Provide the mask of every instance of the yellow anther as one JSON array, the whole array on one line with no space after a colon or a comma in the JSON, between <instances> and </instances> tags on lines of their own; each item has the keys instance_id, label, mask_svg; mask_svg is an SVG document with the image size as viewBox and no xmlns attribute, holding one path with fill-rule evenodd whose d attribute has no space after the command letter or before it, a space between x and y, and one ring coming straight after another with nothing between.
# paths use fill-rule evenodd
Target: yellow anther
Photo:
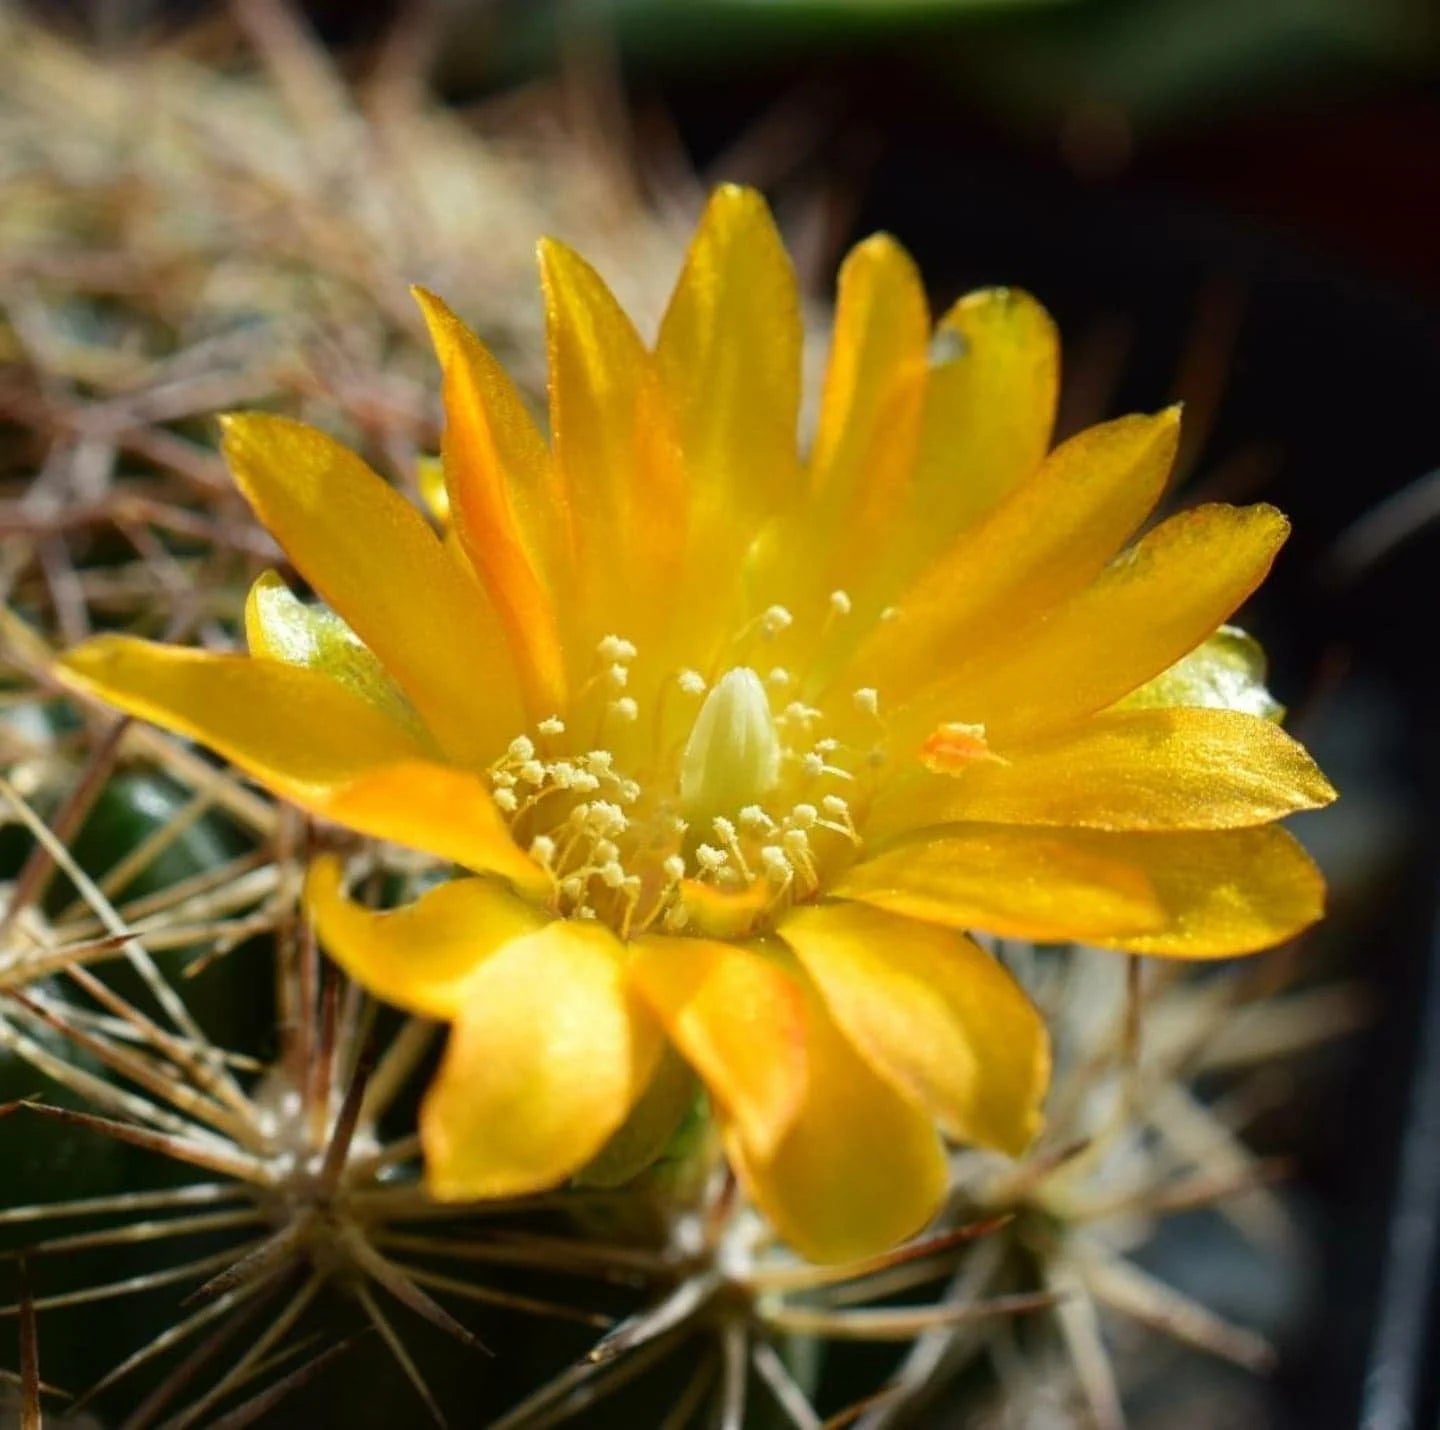
<instances>
[{"instance_id":1,"label":"yellow anther","mask_svg":"<svg viewBox=\"0 0 1440 1430\"><path fill-rule=\"evenodd\" d=\"M564 733L566 727L563 721L557 716L550 716L538 722L537 729L541 734L554 737Z\"/></svg>"},{"instance_id":2,"label":"yellow anther","mask_svg":"<svg viewBox=\"0 0 1440 1430\"><path fill-rule=\"evenodd\" d=\"M728 852L708 844L700 844L695 852L696 862L702 871L713 873L725 867L728 860Z\"/></svg>"},{"instance_id":3,"label":"yellow anther","mask_svg":"<svg viewBox=\"0 0 1440 1430\"><path fill-rule=\"evenodd\" d=\"M588 807L586 825L601 838L610 838L623 832L628 826L628 818L617 805L608 801L596 801Z\"/></svg>"},{"instance_id":4,"label":"yellow anther","mask_svg":"<svg viewBox=\"0 0 1440 1430\"><path fill-rule=\"evenodd\" d=\"M774 638L789 628L793 623L793 617L789 610L781 605L772 605L761 616L759 622L762 633L766 638Z\"/></svg>"},{"instance_id":5,"label":"yellow anther","mask_svg":"<svg viewBox=\"0 0 1440 1430\"><path fill-rule=\"evenodd\" d=\"M686 694L692 696L699 696L704 694L707 688L707 684L703 676L696 670L687 668L680 671L676 678L680 689Z\"/></svg>"},{"instance_id":6,"label":"yellow anther","mask_svg":"<svg viewBox=\"0 0 1440 1430\"><path fill-rule=\"evenodd\" d=\"M873 716L878 715L878 691L872 687L860 687L853 692L853 702L857 709L866 714Z\"/></svg>"},{"instance_id":7,"label":"yellow anther","mask_svg":"<svg viewBox=\"0 0 1440 1430\"><path fill-rule=\"evenodd\" d=\"M789 857L781 847L774 845L766 845L760 849L760 861L765 874L773 883L784 884L793 877L793 867Z\"/></svg>"},{"instance_id":8,"label":"yellow anther","mask_svg":"<svg viewBox=\"0 0 1440 1430\"><path fill-rule=\"evenodd\" d=\"M829 605L831 610L835 615L844 616L850 614L852 607L852 600L848 593L840 588L831 592L829 598Z\"/></svg>"},{"instance_id":9,"label":"yellow anther","mask_svg":"<svg viewBox=\"0 0 1440 1430\"><path fill-rule=\"evenodd\" d=\"M628 662L636 659L637 649L631 641L612 634L604 636L597 645L597 654L603 662Z\"/></svg>"}]
</instances>

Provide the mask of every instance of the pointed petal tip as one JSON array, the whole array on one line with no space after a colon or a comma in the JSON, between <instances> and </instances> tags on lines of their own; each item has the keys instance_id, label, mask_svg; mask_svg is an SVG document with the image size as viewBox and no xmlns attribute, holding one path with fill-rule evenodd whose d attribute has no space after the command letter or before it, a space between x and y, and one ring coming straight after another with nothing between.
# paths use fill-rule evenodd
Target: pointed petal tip
<instances>
[{"instance_id":1,"label":"pointed petal tip","mask_svg":"<svg viewBox=\"0 0 1440 1430\"><path fill-rule=\"evenodd\" d=\"M768 211L769 205L761 191L754 187L740 182L726 180L716 184L707 203L707 208L716 205L740 205L753 207L762 206Z\"/></svg>"}]
</instances>

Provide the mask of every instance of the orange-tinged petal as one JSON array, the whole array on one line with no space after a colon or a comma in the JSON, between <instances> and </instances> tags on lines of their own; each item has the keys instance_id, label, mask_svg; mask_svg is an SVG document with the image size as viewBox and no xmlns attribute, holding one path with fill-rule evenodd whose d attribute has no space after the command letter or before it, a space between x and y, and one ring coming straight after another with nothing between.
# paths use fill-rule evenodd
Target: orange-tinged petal
<instances>
[{"instance_id":1,"label":"orange-tinged petal","mask_svg":"<svg viewBox=\"0 0 1440 1430\"><path fill-rule=\"evenodd\" d=\"M552 876L517 846L482 777L469 771L422 761L409 761L371 770L334 791L317 811L336 822L371 836L428 852L478 872L499 874L529 896L542 900L551 890Z\"/></svg>"},{"instance_id":2,"label":"orange-tinged petal","mask_svg":"<svg viewBox=\"0 0 1440 1430\"><path fill-rule=\"evenodd\" d=\"M1147 934L1096 940L1131 952L1189 958L1210 958L1252 953L1286 941L1323 917L1325 891L1323 877L1299 843L1283 829L1271 827L1210 833L1123 834L1091 836L1108 843L1117 854L1127 845L1125 856L1144 869L1168 914L1165 927Z\"/></svg>"},{"instance_id":3,"label":"orange-tinged petal","mask_svg":"<svg viewBox=\"0 0 1440 1430\"><path fill-rule=\"evenodd\" d=\"M1088 827L1115 830L1202 830L1255 826L1331 802L1335 792L1303 747L1269 720L1236 711L1195 707L1107 711L1063 732L1007 752L1005 759L976 762L906 788L897 783L894 796L878 803L866 827L876 837L922 826L960 822Z\"/></svg>"},{"instance_id":4,"label":"orange-tinged petal","mask_svg":"<svg viewBox=\"0 0 1440 1430\"><path fill-rule=\"evenodd\" d=\"M575 523L576 587L585 593L586 642L579 656L588 663L594 638L617 629L647 650L654 630L669 615L670 603L661 597L675 585L677 569L684 556L686 495L678 459L668 439L653 358L604 282L586 262L564 244L545 239L539 249L547 322L551 427L557 469L570 509L583 517Z\"/></svg>"},{"instance_id":5,"label":"orange-tinged petal","mask_svg":"<svg viewBox=\"0 0 1440 1430\"><path fill-rule=\"evenodd\" d=\"M1010 646L958 665L895 726L898 732L924 717L926 729L938 719L958 719L985 724L991 744L1004 750L1009 743L1071 723L1115 703L1200 645L1261 584L1290 528L1282 514L1266 504L1240 508L1212 504L1172 516L1108 567L1095 583Z\"/></svg>"},{"instance_id":6,"label":"orange-tinged petal","mask_svg":"<svg viewBox=\"0 0 1440 1430\"><path fill-rule=\"evenodd\" d=\"M929 312L924 289L912 260L892 237L879 233L853 248L840 269L834 329L815 439L809 465L812 500L798 520L797 536L811 548L825 568L806 571L819 590L854 585L855 574L873 551L877 531L885 529L907 501L924 396L929 336Z\"/></svg>"},{"instance_id":7,"label":"orange-tinged petal","mask_svg":"<svg viewBox=\"0 0 1440 1430\"><path fill-rule=\"evenodd\" d=\"M931 371L914 474L918 547L927 555L997 505L1036 471L1049 449L1059 386L1059 339L1053 320L1035 299L1018 289L992 288L963 296L938 323L936 345L958 348L953 356L942 357Z\"/></svg>"},{"instance_id":8,"label":"orange-tinged petal","mask_svg":"<svg viewBox=\"0 0 1440 1430\"><path fill-rule=\"evenodd\" d=\"M1111 850L1102 838L1083 831L1030 829L992 825L955 825L892 848L854 866L835 884L834 893L929 922L1039 941L1097 941L1120 935L1148 933L1164 926L1166 914L1144 869L1136 867L1128 845Z\"/></svg>"},{"instance_id":9,"label":"orange-tinged petal","mask_svg":"<svg viewBox=\"0 0 1440 1430\"><path fill-rule=\"evenodd\" d=\"M245 607L246 642L253 657L272 659L310 669L338 682L423 740L425 736L414 710L383 666L340 617L322 607L309 605L296 598L276 571L265 571L253 582Z\"/></svg>"},{"instance_id":10,"label":"orange-tinged petal","mask_svg":"<svg viewBox=\"0 0 1440 1430\"><path fill-rule=\"evenodd\" d=\"M799 468L796 446L800 395L802 324L794 272L763 197L753 190L726 184L714 191L698 226L659 333L655 356L676 416L677 433L690 479L692 547L725 547L723 562L733 568L736 542L747 544L764 518L784 505L797 491Z\"/></svg>"},{"instance_id":11,"label":"orange-tinged petal","mask_svg":"<svg viewBox=\"0 0 1440 1430\"><path fill-rule=\"evenodd\" d=\"M946 1160L931 1115L877 1074L836 1027L813 991L806 996L804 1041L811 1073L805 1101L789 1132L768 1157L747 1142L742 1125L732 1121L724 1126L728 1158L750 1194L785 1240L804 1256L818 1262L841 1262L877 1254L918 1231L939 1209L947 1184Z\"/></svg>"},{"instance_id":12,"label":"orange-tinged petal","mask_svg":"<svg viewBox=\"0 0 1440 1430\"><path fill-rule=\"evenodd\" d=\"M1162 491L1175 454L1178 437L1178 408L1151 417L1133 416L1088 429L1058 447L1012 495L953 542L899 598L896 617L878 626L857 657L856 666L868 682L902 698L923 673L1010 641L1017 629L1089 584L1149 513Z\"/></svg>"},{"instance_id":13,"label":"orange-tinged petal","mask_svg":"<svg viewBox=\"0 0 1440 1430\"><path fill-rule=\"evenodd\" d=\"M600 924L558 920L499 949L481 964L471 980L438 1076L423 1104L420 1122L430 1190L444 1200L518 1196L557 1184L588 1163L621 1125L650 1080L663 1045L657 1025L626 989L623 946Z\"/></svg>"},{"instance_id":14,"label":"orange-tinged petal","mask_svg":"<svg viewBox=\"0 0 1440 1430\"><path fill-rule=\"evenodd\" d=\"M405 693L433 735L454 758L478 763L491 758L518 726L519 710L508 681L475 679L476 669L505 669L505 645L470 572L456 562L420 512L347 449L316 430L282 417L251 414L224 418L224 455L240 488L302 575L373 653Z\"/></svg>"},{"instance_id":15,"label":"orange-tinged petal","mask_svg":"<svg viewBox=\"0 0 1440 1430\"><path fill-rule=\"evenodd\" d=\"M347 687L315 671L270 660L163 645L121 635L102 635L84 643L61 658L56 669L67 685L213 748L272 790L313 810L321 806L333 791L378 766L422 756L425 750L404 728Z\"/></svg>"},{"instance_id":16,"label":"orange-tinged petal","mask_svg":"<svg viewBox=\"0 0 1440 1430\"><path fill-rule=\"evenodd\" d=\"M769 1155L789 1128L804 1099L807 1082L804 999L799 982L772 958L754 948L696 938L651 937L640 940L634 947L630 977L678 1047L759 1155Z\"/></svg>"},{"instance_id":17,"label":"orange-tinged petal","mask_svg":"<svg viewBox=\"0 0 1440 1430\"><path fill-rule=\"evenodd\" d=\"M741 937L756 924L774 897L774 891L765 880L757 880L745 889L722 889L695 879L683 879L677 888L686 918L685 928L688 932L716 939L729 939Z\"/></svg>"},{"instance_id":18,"label":"orange-tinged petal","mask_svg":"<svg viewBox=\"0 0 1440 1430\"><path fill-rule=\"evenodd\" d=\"M329 955L361 985L385 1001L431 1019L454 1020L465 1004L469 981L486 959L503 946L542 927L546 917L497 882L475 878L455 879L431 889L410 905L381 912L354 903L344 894L342 865L334 856L324 856L313 865L306 880L305 901L318 936Z\"/></svg>"},{"instance_id":19,"label":"orange-tinged petal","mask_svg":"<svg viewBox=\"0 0 1440 1430\"><path fill-rule=\"evenodd\" d=\"M1034 1005L998 961L962 934L855 902L800 907L787 916L779 930L820 990L834 1020L875 1071L927 1108L951 1137L1019 1156L1038 1134L1050 1070L1049 1035Z\"/></svg>"},{"instance_id":20,"label":"orange-tinged petal","mask_svg":"<svg viewBox=\"0 0 1440 1430\"><path fill-rule=\"evenodd\" d=\"M418 288L413 291L424 316L442 369L446 420L442 451L450 510L461 541L504 621L511 647L511 662L519 668L530 714L537 720L565 709L566 689L557 586L568 568L569 513L554 474L549 452L511 379L485 347L439 298Z\"/></svg>"}]
</instances>

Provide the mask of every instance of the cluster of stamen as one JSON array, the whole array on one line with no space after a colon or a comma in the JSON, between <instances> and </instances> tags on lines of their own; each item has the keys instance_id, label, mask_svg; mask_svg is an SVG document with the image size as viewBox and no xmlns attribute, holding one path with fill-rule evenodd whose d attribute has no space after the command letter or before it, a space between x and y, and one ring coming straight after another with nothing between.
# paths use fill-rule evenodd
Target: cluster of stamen
<instances>
[{"instance_id":1,"label":"cluster of stamen","mask_svg":"<svg viewBox=\"0 0 1440 1430\"><path fill-rule=\"evenodd\" d=\"M851 861L861 842L854 801L869 796L864 781L882 760L878 693L866 687L853 692L853 704L873 725L874 743L858 750L824 734L825 712L792 697L800 682L778 665L762 681L747 667L733 667L714 681L690 667L671 672L654 711L649 756L627 755L628 768L603 744L577 755L558 716L539 721L533 735L519 734L489 771L492 792L518 843L552 875L554 912L565 917L602 920L627 938L653 929L676 933L693 926L693 897L703 887L740 898L758 929L784 905L818 894L828 871ZM756 788L743 753L737 778L725 781L721 810L711 789L702 800L678 777L681 722L692 731L684 760L705 759L705 748L696 752L697 731L723 725L715 739L723 744L734 732L723 723L738 690L742 716L772 743L751 761L766 776ZM612 634L597 643L595 672L582 687L571 715L572 726L597 705L601 734L610 719L635 724L643 713L629 691L637 648ZM794 623L788 609L772 605L741 633L773 641ZM830 617L849 614L850 597L838 591L830 599ZM722 704L701 720L708 702Z\"/></svg>"}]
</instances>

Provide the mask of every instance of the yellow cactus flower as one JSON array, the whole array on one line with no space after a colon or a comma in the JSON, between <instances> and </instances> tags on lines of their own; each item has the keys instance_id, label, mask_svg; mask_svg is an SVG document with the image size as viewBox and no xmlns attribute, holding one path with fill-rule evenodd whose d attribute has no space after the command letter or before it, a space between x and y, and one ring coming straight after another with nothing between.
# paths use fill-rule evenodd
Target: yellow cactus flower
<instances>
[{"instance_id":1,"label":"yellow cactus flower","mask_svg":"<svg viewBox=\"0 0 1440 1430\"><path fill-rule=\"evenodd\" d=\"M442 1197L513 1195L561 1182L597 1156L677 1050L707 1085L737 1175L783 1236L815 1259L861 1256L911 1234L935 1211L947 1182L940 1136L1016 1154L1036 1135L1049 1071L1046 1030L1023 992L970 931L1195 958L1245 953L1286 939L1321 914L1321 878L1278 819L1334 797L1308 755L1271 720L1244 636L1216 632L1263 578L1288 528L1272 507L1203 506L1169 518L1127 547L1160 498L1175 451L1179 414L1123 417L1049 449L1059 361L1052 322L1027 295L996 289L964 297L933 330L915 267L888 236L863 241L842 267L831 354L809 456L796 453L803 332L792 270L762 198L727 186L707 206L653 349L646 346L599 277L568 247L541 245L551 375L548 442L492 355L434 296L418 294L444 370L446 531L441 532L352 453L297 422L251 414L226 421L225 454L242 490L326 608L302 604L273 573L258 580L247 608L248 658L101 636L64 659L69 684L207 744L279 794L330 821L449 860L469 871L402 908L378 913L347 900L338 862L319 861L306 894L323 943L379 997L454 1026L421 1122L430 1182Z\"/></svg>"}]
</instances>

